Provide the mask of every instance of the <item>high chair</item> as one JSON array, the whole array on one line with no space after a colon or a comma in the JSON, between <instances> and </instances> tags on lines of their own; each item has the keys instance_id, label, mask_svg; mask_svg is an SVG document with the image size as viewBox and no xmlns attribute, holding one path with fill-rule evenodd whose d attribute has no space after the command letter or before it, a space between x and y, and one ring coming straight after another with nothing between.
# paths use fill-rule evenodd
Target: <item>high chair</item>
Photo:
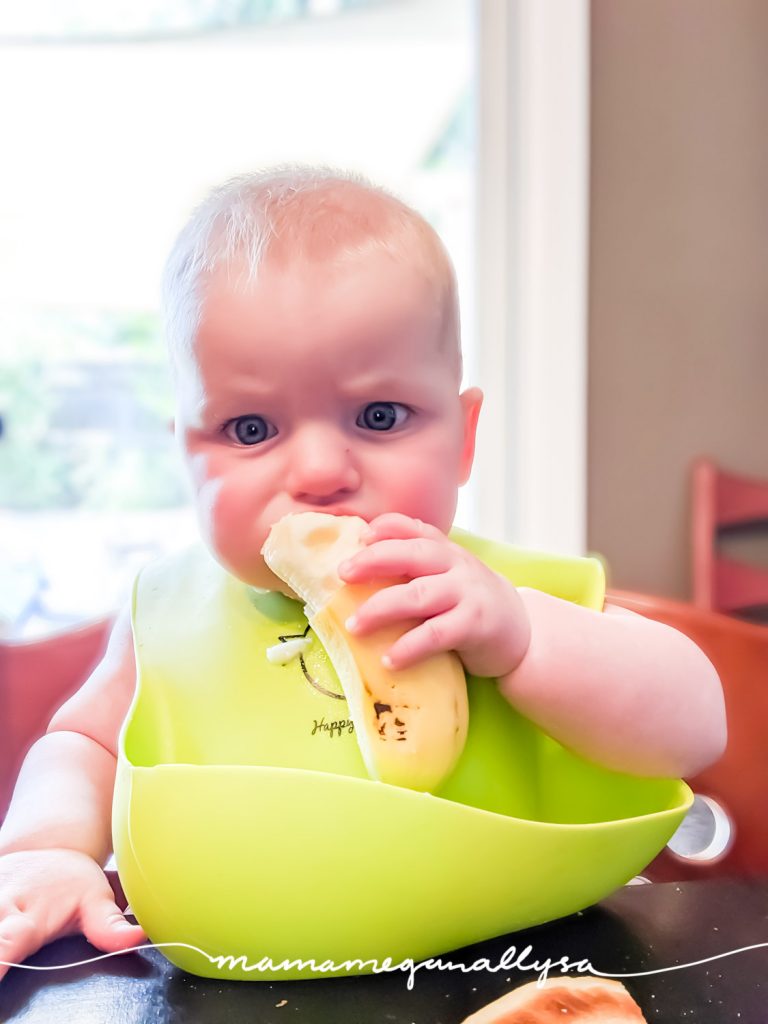
<instances>
[{"instance_id":1,"label":"high chair","mask_svg":"<svg viewBox=\"0 0 768 1024\"><path fill-rule=\"evenodd\" d=\"M682 857L668 848L641 874L653 880L684 880L717 875L768 876L768 673L768 627L743 621L678 601L623 591L609 591L607 601L670 625L691 637L711 660L719 674L724 691L728 726L727 748L721 760L687 781L697 795L706 799L700 802L701 813L714 812L712 842L692 856Z\"/></svg>"},{"instance_id":2,"label":"high chair","mask_svg":"<svg viewBox=\"0 0 768 1024\"><path fill-rule=\"evenodd\" d=\"M41 639L18 641L0 640L0 821L4 818L21 764L27 751L44 732L54 712L85 680L106 647L111 621L104 619Z\"/></svg>"},{"instance_id":3,"label":"high chair","mask_svg":"<svg viewBox=\"0 0 768 1024\"><path fill-rule=\"evenodd\" d=\"M719 550L719 543L724 535L762 525L768 528L768 481L720 470L711 459L701 458L694 464L692 483L692 544L693 600L698 607L729 613L743 613L760 606L768 606L768 569L751 565L724 555Z\"/></svg>"}]
</instances>

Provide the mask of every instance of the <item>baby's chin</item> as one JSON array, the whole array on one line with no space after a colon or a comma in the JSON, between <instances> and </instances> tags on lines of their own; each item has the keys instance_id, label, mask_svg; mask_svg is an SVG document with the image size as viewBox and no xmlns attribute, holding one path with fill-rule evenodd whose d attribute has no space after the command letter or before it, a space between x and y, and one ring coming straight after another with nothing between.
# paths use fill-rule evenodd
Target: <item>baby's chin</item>
<instances>
[{"instance_id":1,"label":"baby's chin","mask_svg":"<svg viewBox=\"0 0 768 1024\"><path fill-rule=\"evenodd\" d=\"M230 572L243 582L250 586L261 590L272 591L278 591L291 599L298 599L296 595L286 583L278 577L262 562L257 566L251 568L246 572L241 573L235 572L230 568Z\"/></svg>"},{"instance_id":2,"label":"baby's chin","mask_svg":"<svg viewBox=\"0 0 768 1024\"><path fill-rule=\"evenodd\" d=\"M260 556L254 562L233 564L232 560L208 545L211 553L217 562L229 573L241 582L256 589L268 591L279 591L289 598L297 600L296 594L289 588L287 584L273 573Z\"/></svg>"},{"instance_id":3,"label":"baby's chin","mask_svg":"<svg viewBox=\"0 0 768 1024\"><path fill-rule=\"evenodd\" d=\"M274 583L267 587L259 587L259 589L266 589L272 591L278 591L290 599L303 602L301 598L282 580L272 574L270 574Z\"/></svg>"}]
</instances>

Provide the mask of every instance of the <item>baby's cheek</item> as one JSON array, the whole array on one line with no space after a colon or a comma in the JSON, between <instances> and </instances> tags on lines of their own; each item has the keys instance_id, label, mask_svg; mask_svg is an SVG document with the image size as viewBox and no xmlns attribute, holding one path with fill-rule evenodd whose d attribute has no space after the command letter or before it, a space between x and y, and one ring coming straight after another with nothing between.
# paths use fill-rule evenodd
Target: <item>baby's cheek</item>
<instances>
[{"instance_id":1,"label":"baby's cheek","mask_svg":"<svg viewBox=\"0 0 768 1024\"><path fill-rule=\"evenodd\" d=\"M214 478L202 481L198 480L195 500L198 520L201 532L206 543L217 552L222 552L228 547L228 543L238 531L238 525L235 520L237 513L237 502L233 501L223 478Z\"/></svg>"},{"instance_id":2,"label":"baby's cheek","mask_svg":"<svg viewBox=\"0 0 768 1024\"><path fill-rule=\"evenodd\" d=\"M209 543L214 540L216 509L218 504L222 481L217 479L203 481L199 480L195 481L194 501L199 527L203 537Z\"/></svg>"},{"instance_id":3,"label":"baby's cheek","mask_svg":"<svg viewBox=\"0 0 768 1024\"><path fill-rule=\"evenodd\" d=\"M206 542L219 562L241 580L255 586L270 586L274 579L265 566L260 551L265 538L265 531L259 515L259 507L255 497L232 480L225 478L206 497L206 501L201 503L200 515L206 517L207 526L201 526L206 532Z\"/></svg>"},{"instance_id":4,"label":"baby's cheek","mask_svg":"<svg viewBox=\"0 0 768 1024\"><path fill-rule=\"evenodd\" d=\"M211 488L210 502L205 502L208 506L207 511L212 537L218 546L229 547L245 542L250 526L248 512L249 503L236 482L225 478L215 482L215 486Z\"/></svg>"},{"instance_id":5,"label":"baby's cheek","mask_svg":"<svg viewBox=\"0 0 768 1024\"><path fill-rule=\"evenodd\" d=\"M407 460L401 460L396 472L393 471L388 480L389 495L386 503L389 508L436 526L446 533L452 524L456 508L457 488L452 484L444 459L437 459L431 464L430 471L425 471L425 463L421 461L415 465L410 465Z\"/></svg>"}]
</instances>

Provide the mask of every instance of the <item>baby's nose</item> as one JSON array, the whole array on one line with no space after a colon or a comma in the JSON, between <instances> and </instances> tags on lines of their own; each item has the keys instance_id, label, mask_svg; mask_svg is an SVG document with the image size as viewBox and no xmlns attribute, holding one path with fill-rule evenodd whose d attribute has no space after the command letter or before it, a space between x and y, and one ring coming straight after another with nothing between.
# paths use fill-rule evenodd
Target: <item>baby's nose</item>
<instances>
[{"instance_id":1,"label":"baby's nose","mask_svg":"<svg viewBox=\"0 0 768 1024\"><path fill-rule=\"evenodd\" d=\"M356 491L360 484L360 476L349 441L341 432L317 426L302 431L294 437L286 485L293 499L315 504L330 501L337 495Z\"/></svg>"}]
</instances>

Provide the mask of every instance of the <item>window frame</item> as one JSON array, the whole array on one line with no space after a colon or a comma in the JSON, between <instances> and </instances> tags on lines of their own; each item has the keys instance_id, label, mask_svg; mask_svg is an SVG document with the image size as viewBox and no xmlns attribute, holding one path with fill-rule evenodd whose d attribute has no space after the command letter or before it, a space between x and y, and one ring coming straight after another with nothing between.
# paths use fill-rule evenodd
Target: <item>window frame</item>
<instances>
[{"instance_id":1,"label":"window frame","mask_svg":"<svg viewBox=\"0 0 768 1024\"><path fill-rule=\"evenodd\" d=\"M513 3L478 0L476 219L476 341L479 377L487 398L481 422L476 465L475 519L479 532L512 540L523 546L580 555L586 548L587 450L587 353L589 137L589 0L517 0Z\"/></svg>"}]
</instances>

